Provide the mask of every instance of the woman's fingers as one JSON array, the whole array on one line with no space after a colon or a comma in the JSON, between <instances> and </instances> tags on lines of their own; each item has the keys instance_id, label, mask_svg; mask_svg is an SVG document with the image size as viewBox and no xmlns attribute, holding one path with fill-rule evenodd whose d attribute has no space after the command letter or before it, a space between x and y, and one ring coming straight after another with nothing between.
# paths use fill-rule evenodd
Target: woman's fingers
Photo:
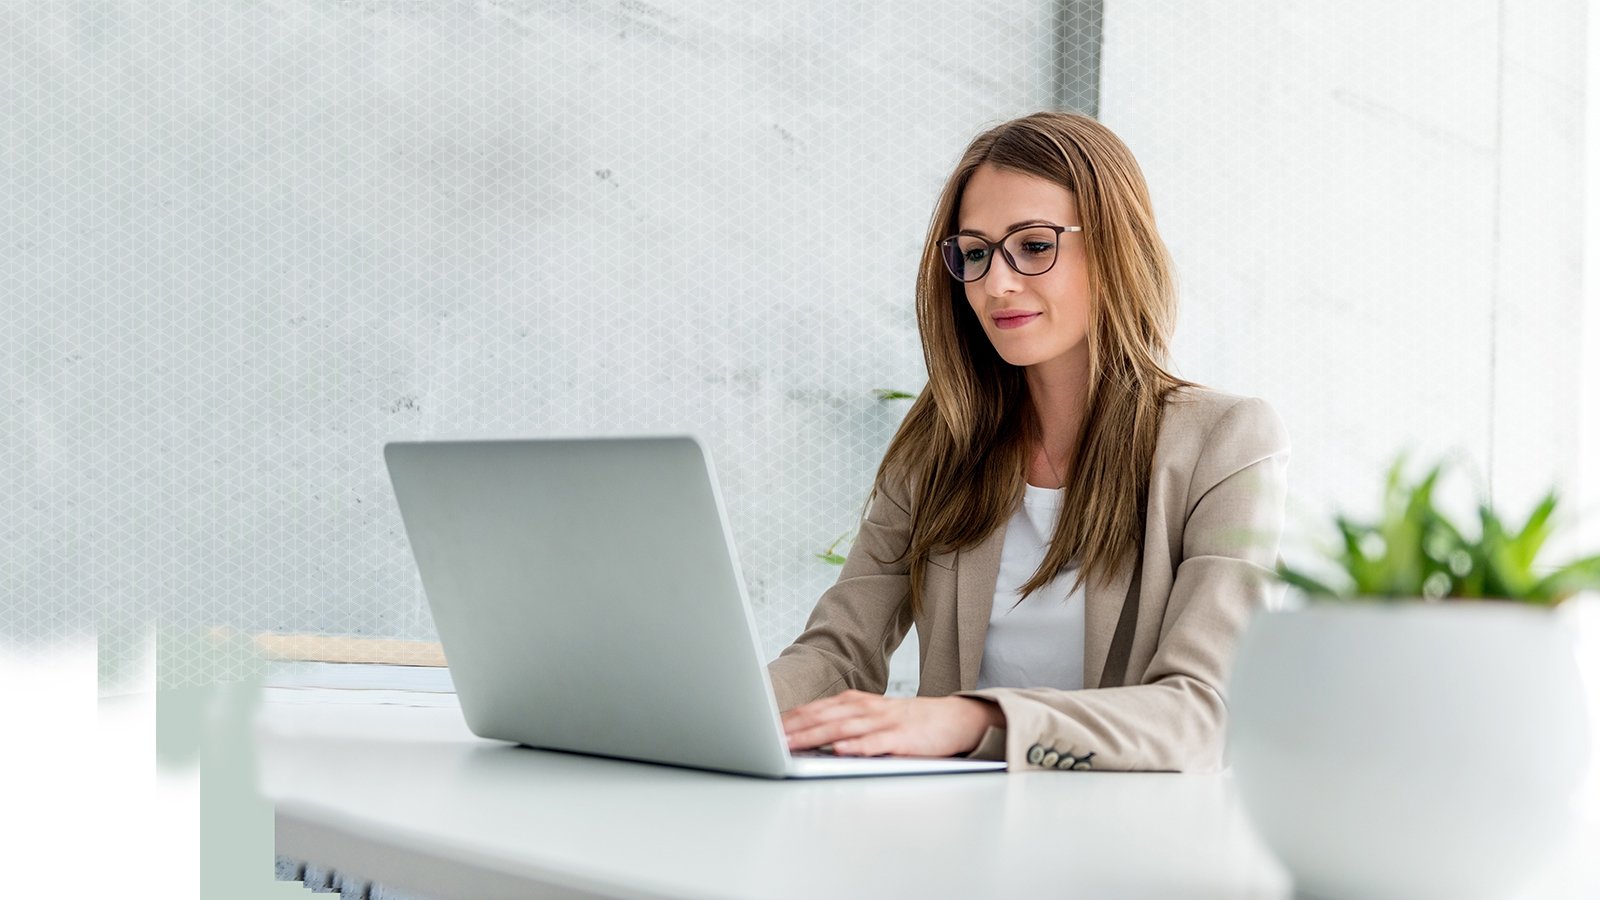
<instances>
[{"instance_id":1,"label":"woman's fingers","mask_svg":"<svg viewBox=\"0 0 1600 900\"><path fill-rule=\"evenodd\" d=\"M900 745L904 743L904 738L897 726L889 726L859 737L834 742L833 749L837 754L844 755L874 756L901 751Z\"/></svg>"},{"instance_id":2,"label":"woman's fingers","mask_svg":"<svg viewBox=\"0 0 1600 900\"><path fill-rule=\"evenodd\" d=\"M855 690L796 708L783 716L790 749L808 749L830 743L840 755L878 755L886 753L921 756L947 756L972 750L993 721L987 703L966 698L886 697Z\"/></svg>"},{"instance_id":3,"label":"woman's fingers","mask_svg":"<svg viewBox=\"0 0 1600 900\"><path fill-rule=\"evenodd\" d=\"M791 749L807 749L833 743L835 750L839 750L839 742L868 735L890 726L877 716L861 716L827 722L806 730L789 734L789 745Z\"/></svg>"},{"instance_id":4,"label":"woman's fingers","mask_svg":"<svg viewBox=\"0 0 1600 900\"><path fill-rule=\"evenodd\" d=\"M791 748L805 749L835 742L842 739L856 738L888 726L886 718L881 711L862 706L846 706L810 725L802 725L790 728L788 734Z\"/></svg>"},{"instance_id":5,"label":"woman's fingers","mask_svg":"<svg viewBox=\"0 0 1600 900\"><path fill-rule=\"evenodd\" d=\"M786 731L802 730L824 722L859 714L870 709L875 701L886 700L881 696L852 690L797 707L783 714L781 718Z\"/></svg>"},{"instance_id":6,"label":"woman's fingers","mask_svg":"<svg viewBox=\"0 0 1600 900\"><path fill-rule=\"evenodd\" d=\"M858 738L893 725L888 715L892 708L892 702L882 696L853 691L796 708L784 715L784 726L791 749L807 749L835 742L842 740Z\"/></svg>"}]
</instances>

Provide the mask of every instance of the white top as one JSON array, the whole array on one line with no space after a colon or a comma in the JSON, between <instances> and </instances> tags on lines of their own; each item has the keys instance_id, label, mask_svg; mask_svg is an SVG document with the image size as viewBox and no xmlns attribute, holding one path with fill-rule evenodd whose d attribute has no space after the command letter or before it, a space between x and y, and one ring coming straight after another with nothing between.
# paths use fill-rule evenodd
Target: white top
<instances>
[{"instance_id":1,"label":"white top","mask_svg":"<svg viewBox=\"0 0 1600 900\"><path fill-rule=\"evenodd\" d=\"M1048 547L1065 494L1065 489L1049 489L1026 484L1023 500L1007 525L993 603L976 687L1048 687L1081 690L1084 644L1084 599L1082 591L1067 594L1077 570L1069 567L1018 605L1019 589L1036 571Z\"/></svg>"}]
</instances>

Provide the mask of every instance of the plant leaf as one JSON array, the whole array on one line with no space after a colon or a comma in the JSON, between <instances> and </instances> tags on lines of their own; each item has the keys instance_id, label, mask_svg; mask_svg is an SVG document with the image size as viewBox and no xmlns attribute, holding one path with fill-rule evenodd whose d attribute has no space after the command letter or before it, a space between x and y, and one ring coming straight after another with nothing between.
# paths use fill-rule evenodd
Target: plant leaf
<instances>
[{"instance_id":1,"label":"plant leaf","mask_svg":"<svg viewBox=\"0 0 1600 900\"><path fill-rule=\"evenodd\" d=\"M1286 565L1280 565L1277 570L1278 577L1285 582L1300 589L1313 596L1337 597L1341 594L1318 580Z\"/></svg>"},{"instance_id":2,"label":"plant leaf","mask_svg":"<svg viewBox=\"0 0 1600 900\"><path fill-rule=\"evenodd\" d=\"M1381 592L1381 573L1377 564L1367 554L1362 545L1365 537L1375 533L1371 528L1354 522L1341 514L1334 518L1343 542L1343 552L1338 560L1354 581L1354 594L1372 594Z\"/></svg>"},{"instance_id":3,"label":"plant leaf","mask_svg":"<svg viewBox=\"0 0 1600 900\"><path fill-rule=\"evenodd\" d=\"M1485 559L1487 564L1484 586L1485 596L1509 599L1526 597L1534 586L1535 579L1530 569L1520 564L1513 544L1498 516L1488 504L1480 504L1480 515L1483 531L1481 540Z\"/></svg>"},{"instance_id":4,"label":"plant leaf","mask_svg":"<svg viewBox=\"0 0 1600 900\"><path fill-rule=\"evenodd\" d=\"M1434 466L1419 483L1407 490L1403 488L1392 497L1384 527L1386 550L1386 592L1392 596L1422 596L1425 579L1431 573L1425 570L1425 533L1428 520L1435 516L1432 500L1433 489L1444 467L1441 463ZM1403 505L1398 502L1402 496L1404 500Z\"/></svg>"},{"instance_id":5,"label":"plant leaf","mask_svg":"<svg viewBox=\"0 0 1600 900\"><path fill-rule=\"evenodd\" d=\"M1600 590L1600 554L1568 563L1540 580L1533 591L1540 596L1554 601L1562 599L1576 591L1583 590Z\"/></svg>"},{"instance_id":6,"label":"plant leaf","mask_svg":"<svg viewBox=\"0 0 1600 900\"><path fill-rule=\"evenodd\" d=\"M1531 569L1537 554L1550 535L1553 528L1552 514L1557 505L1557 496L1552 488L1536 506L1521 530L1511 542L1511 551L1516 564L1523 569Z\"/></svg>"}]
</instances>

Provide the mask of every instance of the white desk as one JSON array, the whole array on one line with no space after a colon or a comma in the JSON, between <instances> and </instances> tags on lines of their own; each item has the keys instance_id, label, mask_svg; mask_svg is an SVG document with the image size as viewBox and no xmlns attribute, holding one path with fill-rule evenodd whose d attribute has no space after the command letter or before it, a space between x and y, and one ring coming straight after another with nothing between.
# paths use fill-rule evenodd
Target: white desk
<instances>
[{"instance_id":1,"label":"white desk","mask_svg":"<svg viewBox=\"0 0 1600 900\"><path fill-rule=\"evenodd\" d=\"M276 804L277 852L403 892L436 898L615 897L752 898L941 897L1289 898L1291 879L1256 839L1236 802L1231 776L1098 772L1028 772L783 782L547 752L479 739L467 731L451 694L421 698L432 707L318 702L315 693L269 688L257 723L262 791ZM1578 856L1537 898L1600 897L1600 876L1592 859Z\"/></svg>"}]
</instances>

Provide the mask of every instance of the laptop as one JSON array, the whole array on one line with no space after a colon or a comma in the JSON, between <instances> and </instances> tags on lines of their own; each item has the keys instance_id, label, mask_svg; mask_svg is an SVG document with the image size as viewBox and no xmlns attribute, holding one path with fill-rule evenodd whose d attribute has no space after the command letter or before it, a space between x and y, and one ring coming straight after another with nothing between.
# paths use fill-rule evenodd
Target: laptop
<instances>
[{"instance_id":1,"label":"laptop","mask_svg":"<svg viewBox=\"0 0 1600 900\"><path fill-rule=\"evenodd\" d=\"M845 777L1005 770L1005 761L891 756L855 757L788 750L709 453L693 434L616 437L404 442L385 443L384 455L402 518L468 728L477 735L532 747L773 778Z\"/></svg>"}]
</instances>

